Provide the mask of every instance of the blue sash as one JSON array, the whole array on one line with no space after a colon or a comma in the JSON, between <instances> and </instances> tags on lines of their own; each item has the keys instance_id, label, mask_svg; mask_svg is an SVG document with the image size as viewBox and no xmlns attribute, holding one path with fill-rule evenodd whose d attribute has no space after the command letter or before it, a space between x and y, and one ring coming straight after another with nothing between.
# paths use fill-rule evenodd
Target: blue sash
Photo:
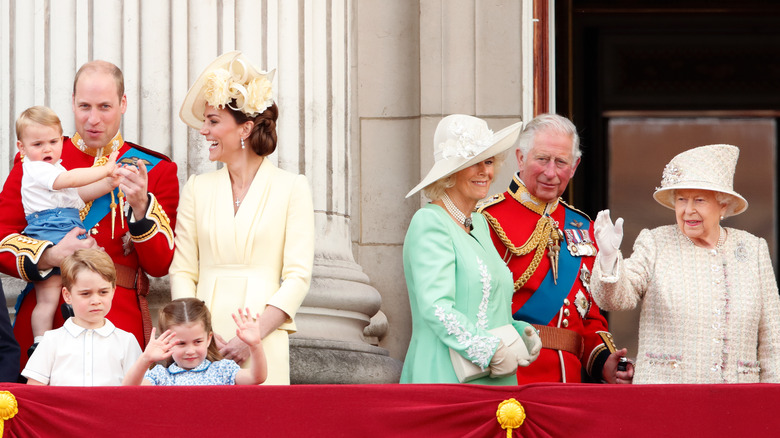
<instances>
[{"instance_id":1,"label":"blue sash","mask_svg":"<svg viewBox=\"0 0 780 438\"><path fill-rule=\"evenodd\" d=\"M86 230L88 230L92 228L110 212L111 196L110 192L94 200L91 208L88 214L83 221ZM147 171L151 171L152 168L161 161L161 158L152 155L132 147L117 159L117 164L128 164L135 165L137 160L142 160L146 166ZM117 188L113 191L114 199L117 199L119 189Z\"/></svg>"},{"instance_id":2,"label":"blue sash","mask_svg":"<svg viewBox=\"0 0 780 438\"><path fill-rule=\"evenodd\" d=\"M514 319L536 324L547 325L558 312L561 307L563 301L571 291L578 274L581 263L581 258L572 256L566 247L565 239L561 243L561 248L559 252L558 271L558 280L556 285L553 278L552 268L550 269L538 289L534 292L529 300L513 315ZM573 222L581 223L589 227L590 221L582 215L566 207L564 228L580 228L569 225Z\"/></svg>"}]
</instances>

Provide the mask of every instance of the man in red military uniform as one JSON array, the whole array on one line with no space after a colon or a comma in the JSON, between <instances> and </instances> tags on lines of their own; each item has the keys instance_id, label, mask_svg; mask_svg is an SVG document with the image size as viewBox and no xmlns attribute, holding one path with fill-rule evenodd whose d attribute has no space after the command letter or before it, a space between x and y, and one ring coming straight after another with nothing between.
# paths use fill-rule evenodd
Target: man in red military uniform
<instances>
[{"instance_id":1,"label":"man in red military uniform","mask_svg":"<svg viewBox=\"0 0 780 438\"><path fill-rule=\"evenodd\" d=\"M589 279L596 253L591 220L559 199L579 164L579 139L574 126L567 118L544 113L529 122L521 135L516 153L519 167L507 192L491 198L479 207L491 226L493 243L513 274L515 289L512 304L515 319L533 323L540 332L543 348L538 359L526 368L518 368L518 383L547 382L581 382L583 370L593 380L614 383L631 383L634 369L629 365L627 371L618 371L618 365L626 353L625 349L617 351L604 319L589 293Z\"/></svg>"},{"instance_id":2,"label":"man in red military uniform","mask_svg":"<svg viewBox=\"0 0 780 438\"><path fill-rule=\"evenodd\" d=\"M112 258L117 269L117 286L109 318L117 327L134 334L143 348L152 325L145 296L148 292L148 274L157 277L166 275L173 256L173 231L179 196L179 185L176 165L164 155L124 141L119 131L121 120L127 106L122 71L113 64L103 61L91 61L80 68L74 81L72 100L77 134L63 141L62 164L67 169L93 166L116 149L120 155L116 163L125 165L120 169L119 188L89 204L82 212L89 236L84 240L77 238L87 230L74 229L57 244L32 239L20 234L26 225L20 192L22 167L18 154L0 195L0 271L30 282L46 279L66 256L81 248L102 247ZM35 293L27 293L20 302L13 331L24 353L33 343L30 316L35 304ZM54 328L63 325L64 319L58 313L54 321ZM21 369L27 361L27 354L21 353Z\"/></svg>"}]
</instances>

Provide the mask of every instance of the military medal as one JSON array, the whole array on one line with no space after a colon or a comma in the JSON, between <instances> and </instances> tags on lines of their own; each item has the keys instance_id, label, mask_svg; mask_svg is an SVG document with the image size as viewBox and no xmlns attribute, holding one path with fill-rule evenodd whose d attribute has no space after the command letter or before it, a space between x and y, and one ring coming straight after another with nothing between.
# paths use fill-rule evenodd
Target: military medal
<instances>
[{"instance_id":1,"label":"military medal","mask_svg":"<svg viewBox=\"0 0 780 438\"><path fill-rule=\"evenodd\" d=\"M596 249L588 229L564 229L567 242L567 248L573 256L594 256L596 253Z\"/></svg>"},{"instance_id":2,"label":"military medal","mask_svg":"<svg viewBox=\"0 0 780 438\"><path fill-rule=\"evenodd\" d=\"M584 319L590 309L590 302L584 293L580 289L575 296L574 303L577 310L580 315L580 317Z\"/></svg>"},{"instance_id":3,"label":"military medal","mask_svg":"<svg viewBox=\"0 0 780 438\"><path fill-rule=\"evenodd\" d=\"M588 292L590 292L589 285L589 284L591 277L591 272L583 262L581 269L580 275L579 277L582 283Z\"/></svg>"}]
</instances>

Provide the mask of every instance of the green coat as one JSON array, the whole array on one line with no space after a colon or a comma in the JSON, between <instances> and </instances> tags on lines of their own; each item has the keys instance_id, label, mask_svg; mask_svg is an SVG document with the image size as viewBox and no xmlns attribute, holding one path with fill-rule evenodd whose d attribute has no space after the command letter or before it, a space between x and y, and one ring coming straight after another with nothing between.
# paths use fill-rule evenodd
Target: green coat
<instances>
[{"instance_id":1,"label":"green coat","mask_svg":"<svg viewBox=\"0 0 780 438\"><path fill-rule=\"evenodd\" d=\"M472 212L473 230L469 235L455 223L444 209L434 204L428 204L414 215L406 235L403 251L404 270L410 299L413 330L400 381L404 383L458 383L449 354L449 347L481 367L486 369L501 340L487 331L511 323L521 332L527 324L513 320L511 313L511 299L513 291L513 282L511 273L496 251L489 235L487 222L481 214ZM491 378L487 376L468 383L499 385L516 385L516 377Z\"/></svg>"}]
</instances>

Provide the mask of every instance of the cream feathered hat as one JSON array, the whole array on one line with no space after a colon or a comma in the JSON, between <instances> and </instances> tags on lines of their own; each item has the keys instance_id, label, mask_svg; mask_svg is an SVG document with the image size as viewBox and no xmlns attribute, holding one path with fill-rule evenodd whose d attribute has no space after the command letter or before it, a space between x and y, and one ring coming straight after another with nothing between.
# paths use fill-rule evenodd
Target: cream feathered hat
<instances>
[{"instance_id":1,"label":"cream feathered hat","mask_svg":"<svg viewBox=\"0 0 780 438\"><path fill-rule=\"evenodd\" d=\"M485 121L476 117L462 114L454 114L441 119L434 134L434 165L422 181L407 194L406 198L440 179L444 178L468 167L505 151L514 145L519 135L522 126L522 122L515 123L495 133L489 129Z\"/></svg>"},{"instance_id":2,"label":"cream feathered hat","mask_svg":"<svg viewBox=\"0 0 780 438\"><path fill-rule=\"evenodd\" d=\"M229 107L253 117L262 112L273 104L273 95L272 82L275 71L265 72L254 67L240 51L232 51L223 54L217 58L201 73L187 93L183 101L180 111L180 117L183 122L194 129L200 129L204 120L204 111L207 104L217 108Z\"/></svg>"},{"instance_id":3,"label":"cream feathered hat","mask_svg":"<svg viewBox=\"0 0 780 438\"><path fill-rule=\"evenodd\" d=\"M747 209L748 203L742 196L733 190L733 180L740 149L734 145L719 144L697 147L686 151L677 155L665 166L662 177L661 186L657 188L653 195L656 201L670 209L674 209L674 200L672 196L675 190L686 189L695 189L708 190L723 193L730 196L734 207L732 215L740 214Z\"/></svg>"}]
</instances>

